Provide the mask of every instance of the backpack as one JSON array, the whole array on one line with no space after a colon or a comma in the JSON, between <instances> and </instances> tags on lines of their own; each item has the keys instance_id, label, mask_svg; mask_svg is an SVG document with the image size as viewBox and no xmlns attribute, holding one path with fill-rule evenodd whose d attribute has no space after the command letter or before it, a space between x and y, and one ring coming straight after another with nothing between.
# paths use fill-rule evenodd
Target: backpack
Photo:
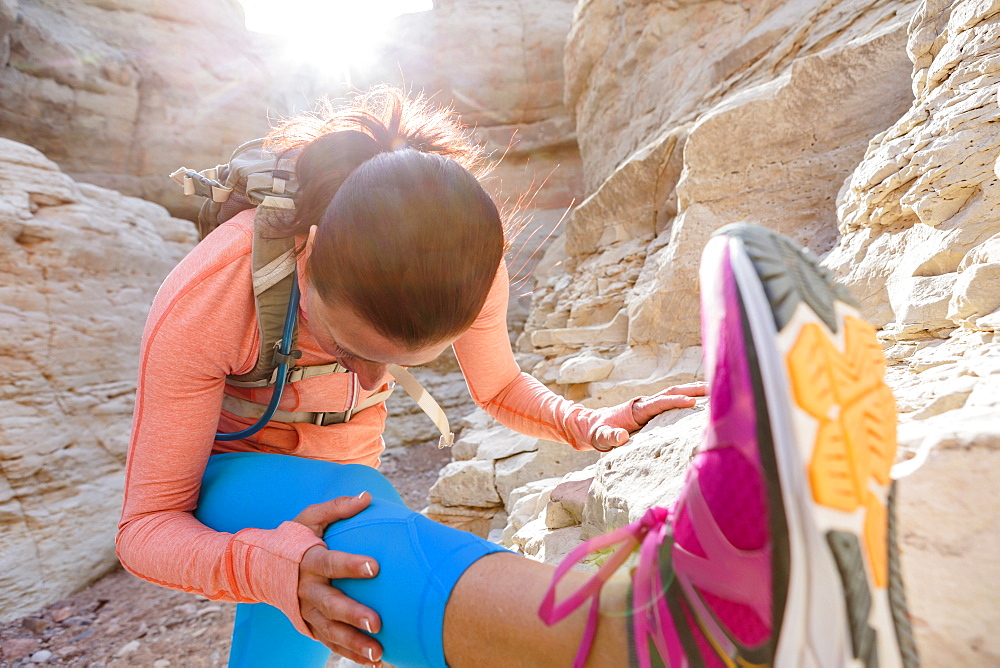
<instances>
[{"instance_id":1,"label":"backpack","mask_svg":"<svg viewBox=\"0 0 1000 668\"><path fill-rule=\"evenodd\" d=\"M295 153L279 157L265 147L263 139L256 139L238 146L228 163L197 172L182 166L169 177L183 187L184 194L206 197L196 220L200 239L240 211L255 208L252 247L252 273L256 313L261 335L260 350L255 367L247 373L227 377L226 383L238 387L274 387L276 396L268 407L226 395L223 408L236 414L261 418L253 427L238 433L241 439L264 427L269 419L294 422L312 421L298 413L288 413L275 409L284 384L321 375L348 372L342 365L299 366L295 361L301 354L294 348L297 332L292 301L298 299L295 245L292 238L272 238L265 233L274 217L286 217L294 214L297 185L294 167ZM345 412L316 414L317 425L348 421L353 414L388 399L397 382L432 420L440 431L439 448L452 446L454 438L446 415L434 399L407 370L397 365L389 365L388 371L396 381L388 390L375 394ZM290 340L285 340L286 321L290 328Z\"/></svg>"}]
</instances>

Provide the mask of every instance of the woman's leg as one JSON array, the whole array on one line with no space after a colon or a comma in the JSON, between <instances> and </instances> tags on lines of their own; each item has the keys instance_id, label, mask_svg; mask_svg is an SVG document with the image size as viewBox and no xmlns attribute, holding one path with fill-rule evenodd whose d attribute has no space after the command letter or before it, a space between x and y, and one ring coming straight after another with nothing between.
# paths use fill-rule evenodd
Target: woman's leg
<instances>
[{"instance_id":1,"label":"woman's leg","mask_svg":"<svg viewBox=\"0 0 1000 668\"><path fill-rule=\"evenodd\" d=\"M704 252L701 276L703 339L706 374L710 383L709 425L678 500L671 509L652 509L632 526L593 540L593 549L607 548L621 538L628 553L641 541L640 557L631 582L630 657L643 668L651 665L756 666L916 666L918 662L905 605L892 526L891 468L896 453L894 400L884 381L884 359L873 328L862 320L851 297L791 241L760 227L732 226L718 232ZM474 665L477 648L464 641L465 618L475 615L476 591L466 597L464 577L452 598L463 610L449 608L445 631L449 659L457 667ZM621 617L602 618L589 666L623 665L606 643L621 643ZM574 639L582 637L580 609L555 627ZM540 612L549 623L560 620L566 611L546 601ZM612 616L621 610L620 590L613 593ZM485 560L469 570L468 579L488 567ZM587 599L579 594L565 606L571 609ZM588 553L585 546L568 557L573 562Z\"/></svg>"},{"instance_id":2,"label":"woman's leg","mask_svg":"<svg viewBox=\"0 0 1000 668\"><path fill-rule=\"evenodd\" d=\"M572 665L588 626L587 611L581 608L559 623L551 626L540 622L539 609L553 577L553 567L517 555L500 553L483 558L469 568L455 586L446 611L444 629L444 647L450 668L481 668L485 666L501 666L508 668L568 667ZM629 592L631 585L626 577L607 583L601 594L601 616L587 666L615 668L627 666L629 659ZM591 575L571 570L557 588L561 598L582 587Z\"/></svg>"},{"instance_id":3,"label":"woman's leg","mask_svg":"<svg viewBox=\"0 0 1000 668\"><path fill-rule=\"evenodd\" d=\"M641 665L781 665L785 666L916 665L891 535L886 530L892 513L889 472L895 453L895 407L882 378L884 362L873 330L860 319L848 296L787 240L760 228L728 229L708 247L702 272L704 348L711 390L710 425L678 502L671 510L651 509L638 523L595 541L604 548L620 538L628 550L641 541L640 559L631 583L605 587L589 666L622 666L629 656ZM345 482L324 483L339 466L278 455L222 455L212 458L269 457L288 461L255 468L248 473L264 472L250 496L257 498L286 465L309 491L280 484L278 497L294 488L297 496L272 524L293 517L306 505L368 490L374 497L372 508L332 526L326 537L331 548L376 557L381 573L372 580L343 580L335 584L382 615L385 661L400 665L444 665L445 652L453 668L485 664L537 666L569 664L579 642L593 627L586 611L554 612L544 594L553 570L512 555L486 555L497 548L465 533L446 528L379 497L380 475L370 469L342 467ZM586 574L563 572L560 593L593 583ZM539 604L550 622L566 618L549 628L539 620ZM414 639L412 650L392 635Z\"/></svg>"},{"instance_id":4,"label":"woman's leg","mask_svg":"<svg viewBox=\"0 0 1000 668\"><path fill-rule=\"evenodd\" d=\"M506 551L473 535L440 525L406 508L391 484L373 468L355 465L344 465L290 456L258 453L235 453L211 456L204 478L196 516L209 527L220 531L235 532L248 527L272 528L297 516L306 506L369 491L372 503L358 515L332 524L323 535L330 549L373 557L379 564L379 575L371 580L338 579L332 583L346 595L378 611L383 627L374 637L383 645L385 661L401 666L443 666L442 629L445 607L454 584L470 565L489 553ZM280 612L263 604L239 605L230 660L230 666L323 665L330 653L323 645L298 634Z\"/></svg>"}]
</instances>

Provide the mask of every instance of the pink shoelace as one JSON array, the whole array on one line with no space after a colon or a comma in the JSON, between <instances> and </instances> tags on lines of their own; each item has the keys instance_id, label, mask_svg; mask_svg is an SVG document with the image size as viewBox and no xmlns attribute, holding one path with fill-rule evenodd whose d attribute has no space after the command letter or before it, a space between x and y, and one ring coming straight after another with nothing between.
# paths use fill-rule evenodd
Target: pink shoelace
<instances>
[{"instance_id":1,"label":"pink shoelace","mask_svg":"<svg viewBox=\"0 0 1000 668\"><path fill-rule=\"evenodd\" d=\"M638 564L633 574L633 610L643 612L634 616L635 645L641 667L650 665L647 637L651 637L662 656L668 656L662 632L662 623L667 621L669 613L662 595L664 590L658 566L659 547L670 532L670 510L660 507L652 507L639 520L612 532L587 540L569 553L556 569L553 579L539 609L539 617L550 626L562 620L585 603L588 599L592 599L585 632L573 664L573 668L583 668L595 638L599 617L600 592L603 586L632 553L636 548L640 550ZM561 603L555 604L555 588L565 574L589 555L618 544L618 546L593 577Z\"/></svg>"}]
</instances>

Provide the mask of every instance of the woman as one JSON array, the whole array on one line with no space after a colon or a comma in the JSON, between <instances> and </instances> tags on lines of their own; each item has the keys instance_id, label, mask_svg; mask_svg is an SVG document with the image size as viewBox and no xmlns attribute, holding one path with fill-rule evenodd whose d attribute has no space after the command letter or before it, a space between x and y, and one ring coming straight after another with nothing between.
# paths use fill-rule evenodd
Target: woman
<instances>
[{"instance_id":1,"label":"woman","mask_svg":"<svg viewBox=\"0 0 1000 668\"><path fill-rule=\"evenodd\" d=\"M798 543L817 534L786 519L794 505L780 497L778 448L772 444L758 370L744 335L730 258L717 249L702 280L717 289L706 323L709 374L715 373L712 431L674 514L656 508L626 533L645 541L635 581L606 586L600 614L542 606L551 628L537 614L553 570L410 512L376 470L386 409L379 403L340 423L273 422L251 438L230 442L215 440L216 430L234 431L254 422L223 408L224 397L265 405L272 390L229 386L225 381L254 367L260 348L249 268L252 214L243 212L212 233L183 260L157 293L145 331L118 552L127 570L157 583L239 605L229 665L324 665L329 649L363 664L480 666L492 662L515 665L565 665L585 637L593 665L626 665L632 638L639 661L648 663L649 647L666 662L725 654L751 660L795 660L816 642L809 628L780 637L788 592L795 625L823 613L834 599L843 611L835 640L825 641L839 653L875 652L886 664L899 654L891 620L868 620L885 637L857 651L850 632L859 619L838 587L805 603L798 599L815 583L788 566L788 553L803 559ZM274 235L296 238L298 279L303 297L297 333L302 366L339 362L348 372L300 380L288 387L279 407L287 415L343 413L345 405L384 389L388 364L423 365L452 345L476 403L508 427L579 448L606 450L623 445L630 434L662 411L691 405L706 389L700 384L678 387L611 408L590 410L561 398L516 368L505 325L507 290L504 230L498 211L475 177L482 157L453 117L392 90L380 88L321 119L294 119L271 134L275 146L295 153L299 191L295 217L274 228ZM882 490L862 507L884 527L888 463L857 463L854 477L875 478ZM885 564L886 538L866 537L858 564ZM677 563L676 577L661 579L678 550L708 559L706 564ZM732 551L706 554L698 540L720 532ZM894 444L883 439L875 446L890 462ZM827 550L822 556L826 575L838 575ZM731 580L735 572L758 583L749 588ZM569 582L584 585L586 575L560 572ZM864 580L883 593L885 578ZM863 396L885 389L879 379ZM777 377L780 360L763 371ZM722 483L735 471L739 485Z\"/></svg>"}]
</instances>

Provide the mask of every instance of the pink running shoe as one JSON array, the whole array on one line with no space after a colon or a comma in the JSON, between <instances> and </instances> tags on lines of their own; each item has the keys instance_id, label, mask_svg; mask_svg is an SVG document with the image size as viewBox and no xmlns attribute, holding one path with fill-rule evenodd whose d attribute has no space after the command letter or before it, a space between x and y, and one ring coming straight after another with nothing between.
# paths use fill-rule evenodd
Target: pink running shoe
<instances>
[{"instance_id":1,"label":"pink running shoe","mask_svg":"<svg viewBox=\"0 0 1000 668\"><path fill-rule=\"evenodd\" d=\"M678 501L672 509L653 508L636 523L582 544L561 564L539 614L550 625L592 597L590 624L575 665L583 666L596 629L599 588L637 547L641 552L633 577L633 666L811 667L915 668L919 663L906 610L894 533L892 484L889 475L896 451L894 398L883 380L885 362L873 328L862 320L852 299L809 254L784 237L759 226L733 225L719 230L705 248L701 269L703 347L710 391L709 424ZM622 543L585 587L557 606L554 600L555 582L588 553Z\"/></svg>"}]
</instances>

